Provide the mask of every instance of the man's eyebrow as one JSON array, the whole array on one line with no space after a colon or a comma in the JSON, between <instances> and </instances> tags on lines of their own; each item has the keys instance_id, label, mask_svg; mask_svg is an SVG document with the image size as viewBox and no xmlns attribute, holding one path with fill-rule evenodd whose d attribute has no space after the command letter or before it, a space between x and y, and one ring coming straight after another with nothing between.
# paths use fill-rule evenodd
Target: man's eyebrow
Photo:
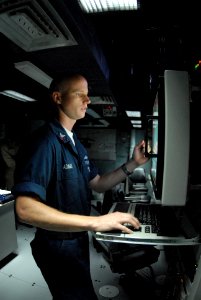
<instances>
[{"instance_id":1,"label":"man's eyebrow","mask_svg":"<svg viewBox=\"0 0 201 300\"><path fill-rule=\"evenodd\" d=\"M87 92L85 90L79 89L74 89L70 92L76 92L85 94Z\"/></svg>"}]
</instances>

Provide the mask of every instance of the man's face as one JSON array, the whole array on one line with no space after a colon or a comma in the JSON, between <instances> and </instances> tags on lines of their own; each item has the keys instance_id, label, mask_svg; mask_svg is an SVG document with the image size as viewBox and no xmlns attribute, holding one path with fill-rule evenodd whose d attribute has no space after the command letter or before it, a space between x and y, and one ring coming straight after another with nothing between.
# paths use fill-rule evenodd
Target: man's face
<instances>
[{"instance_id":1,"label":"man's face","mask_svg":"<svg viewBox=\"0 0 201 300\"><path fill-rule=\"evenodd\" d=\"M59 110L60 108L64 113L67 116L71 119L76 120L86 117L85 116L88 104L91 102L88 96L88 84L85 78L83 78L82 76L72 79L64 84L62 89L63 91L59 93L59 103Z\"/></svg>"}]
</instances>

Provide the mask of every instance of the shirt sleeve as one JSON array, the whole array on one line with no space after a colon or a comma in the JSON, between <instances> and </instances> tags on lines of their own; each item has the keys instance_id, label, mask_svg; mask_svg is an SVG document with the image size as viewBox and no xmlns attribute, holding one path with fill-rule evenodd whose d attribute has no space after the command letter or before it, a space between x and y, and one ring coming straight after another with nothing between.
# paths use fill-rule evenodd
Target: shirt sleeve
<instances>
[{"instance_id":1,"label":"shirt sleeve","mask_svg":"<svg viewBox=\"0 0 201 300\"><path fill-rule=\"evenodd\" d=\"M26 147L21 152L17 160L15 176L15 184L12 190L13 195L16 196L30 194L38 196L43 202L46 198L46 189L51 179L52 173L52 168L54 168L55 162L54 156L54 152L51 143L47 139L43 140L39 140L33 141Z\"/></svg>"}]
</instances>

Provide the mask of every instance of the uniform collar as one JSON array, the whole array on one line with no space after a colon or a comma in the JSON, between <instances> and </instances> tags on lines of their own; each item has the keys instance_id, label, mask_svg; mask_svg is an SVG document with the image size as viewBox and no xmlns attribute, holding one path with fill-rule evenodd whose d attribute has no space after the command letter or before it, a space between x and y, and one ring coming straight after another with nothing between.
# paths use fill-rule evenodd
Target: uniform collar
<instances>
[{"instance_id":1,"label":"uniform collar","mask_svg":"<svg viewBox=\"0 0 201 300\"><path fill-rule=\"evenodd\" d=\"M71 139L68 135L64 128L61 125L57 119L54 119L54 120L50 122L50 126L58 138L58 139L64 143L72 143ZM73 134L74 139L75 138L75 134L72 130Z\"/></svg>"}]
</instances>

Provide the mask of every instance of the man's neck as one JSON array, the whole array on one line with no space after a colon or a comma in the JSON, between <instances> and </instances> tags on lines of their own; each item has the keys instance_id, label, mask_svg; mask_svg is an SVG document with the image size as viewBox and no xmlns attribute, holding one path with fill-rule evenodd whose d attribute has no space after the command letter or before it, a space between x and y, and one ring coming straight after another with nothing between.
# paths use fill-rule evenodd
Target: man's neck
<instances>
[{"instance_id":1,"label":"man's neck","mask_svg":"<svg viewBox=\"0 0 201 300\"><path fill-rule=\"evenodd\" d=\"M62 112L60 112L58 116L58 120L62 126L63 127L69 130L70 131L72 131L72 129L74 125L76 122L76 120L71 119Z\"/></svg>"}]
</instances>

